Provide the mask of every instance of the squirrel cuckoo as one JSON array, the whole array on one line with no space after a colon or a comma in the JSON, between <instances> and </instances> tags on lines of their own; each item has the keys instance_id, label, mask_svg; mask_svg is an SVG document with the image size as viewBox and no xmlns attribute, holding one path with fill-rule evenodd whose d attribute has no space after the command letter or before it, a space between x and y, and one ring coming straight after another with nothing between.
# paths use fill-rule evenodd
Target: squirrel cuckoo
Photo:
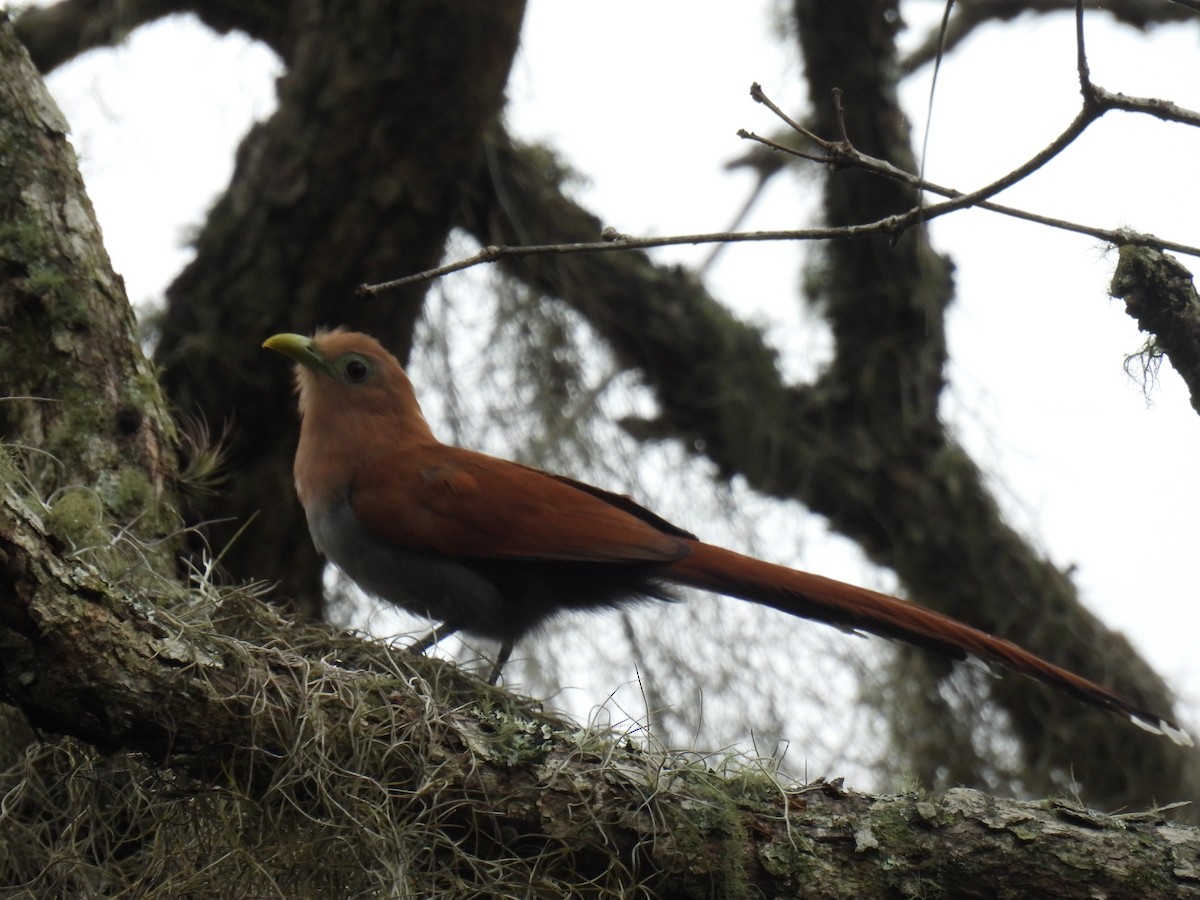
<instances>
[{"instance_id":1,"label":"squirrel cuckoo","mask_svg":"<svg viewBox=\"0 0 1200 900\"><path fill-rule=\"evenodd\" d=\"M972 657L1006 666L1189 746L1192 739L1173 723L1138 707L1104 687L1043 660L1013 644L915 604L816 575L764 562L704 543L625 497L584 483L438 442L420 410L412 384L397 360L370 336L334 329L309 338L294 334L276 334L262 345L295 360L302 427L294 465L296 488L315 546L367 592L443 624L420 648L458 629L502 644L490 680L495 681L515 642L560 611L609 607L644 598L670 599L670 585L699 588L747 600L838 627L906 641L956 659Z\"/></svg>"}]
</instances>

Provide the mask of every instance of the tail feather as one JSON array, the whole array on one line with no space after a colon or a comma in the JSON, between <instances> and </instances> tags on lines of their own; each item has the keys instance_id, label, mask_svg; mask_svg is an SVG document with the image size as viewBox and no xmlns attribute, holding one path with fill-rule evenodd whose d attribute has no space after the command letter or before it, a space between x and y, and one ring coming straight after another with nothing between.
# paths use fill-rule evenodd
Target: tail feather
<instances>
[{"instance_id":1,"label":"tail feather","mask_svg":"<svg viewBox=\"0 0 1200 900\"><path fill-rule=\"evenodd\" d=\"M1147 731L1168 736L1177 744L1193 746L1192 737L1172 722L1131 703L1109 689L1040 658L1009 641L988 634L935 611L876 592L820 576L764 562L697 541L690 555L671 564L668 577L679 583L759 603L793 615L830 624L847 630L867 632L917 645L957 660L973 657L1008 668L1126 718Z\"/></svg>"}]
</instances>

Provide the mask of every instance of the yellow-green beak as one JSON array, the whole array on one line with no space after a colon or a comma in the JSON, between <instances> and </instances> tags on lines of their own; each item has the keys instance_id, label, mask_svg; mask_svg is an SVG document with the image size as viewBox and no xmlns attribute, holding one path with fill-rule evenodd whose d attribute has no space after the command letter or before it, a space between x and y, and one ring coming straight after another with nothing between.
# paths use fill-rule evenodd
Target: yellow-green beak
<instances>
[{"instance_id":1,"label":"yellow-green beak","mask_svg":"<svg viewBox=\"0 0 1200 900\"><path fill-rule=\"evenodd\" d=\"M298 334L288 333L281 333L273 336L264 341L262 346L280 353L298 363L311 368L324 367L325 362L322 356L318 352L312 339Z\"/></svg>"}]
</instances>

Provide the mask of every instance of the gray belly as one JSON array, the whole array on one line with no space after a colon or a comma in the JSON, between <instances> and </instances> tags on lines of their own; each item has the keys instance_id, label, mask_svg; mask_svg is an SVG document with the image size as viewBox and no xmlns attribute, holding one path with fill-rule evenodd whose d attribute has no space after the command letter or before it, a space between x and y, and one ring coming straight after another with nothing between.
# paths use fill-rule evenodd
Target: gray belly
<instances>
[{"instance_id":1,"label":"gray belly","mask_svg":"<svg viewBox=\"0 0 1200 900\"><path fill-rule=\"evenodd\" d=\"M348 503L342 502L322 518L309 518L310 533L317 547L363 590L409 611L485 637L499 637L507 633L504 599L495 584L466 565L439 555L403 549L379 540L371 535L352 512Z\"/></svg>"}]
</instances>

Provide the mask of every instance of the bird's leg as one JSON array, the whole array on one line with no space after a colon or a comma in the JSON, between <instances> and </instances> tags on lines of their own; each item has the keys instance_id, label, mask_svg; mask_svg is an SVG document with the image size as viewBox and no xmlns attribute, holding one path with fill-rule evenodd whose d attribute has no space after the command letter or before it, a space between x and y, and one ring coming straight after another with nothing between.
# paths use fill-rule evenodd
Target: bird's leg
<instances>
[{"instance_id":1,"label":"bird's leg","mask_svg":"<svg viewBox=\"0 0 1200 900\"><path fill-rule=\"evenodd\" d=\"M496 684L501 673L502 668L508 660L513 649L513 639L505 639L499 650L494 664L488 679L488 683L492 685Z\"/></svg>"},{"instance_id":2,"label":"bird's leg","mask_svg":"<svg viewBox=\"0 0 1200 900\"><path fill-rule=\"evenodd\" d=\"M458 629L457 627L447 626L444 622L433 628L430 632L412 644L408 648L411 652L423 654L444 638L454 634Z\"/></svg>"},{"instance_id":3,"label":"bird's leg","mask_svg":"<svg viewBox=\"0 0 1200 900\"><path fill-rule=\"evenodd\" d=\"M457 627L448 626L444 622L433 629L427 634L413 643L408 648L410 652L419 653L425 653L442 639L451 635L458 631ZM511 654L514 642L510 639L506 639L501 645L488 679L489 684L496 684L503 668Z\"/></svg>"}]
</instances>

